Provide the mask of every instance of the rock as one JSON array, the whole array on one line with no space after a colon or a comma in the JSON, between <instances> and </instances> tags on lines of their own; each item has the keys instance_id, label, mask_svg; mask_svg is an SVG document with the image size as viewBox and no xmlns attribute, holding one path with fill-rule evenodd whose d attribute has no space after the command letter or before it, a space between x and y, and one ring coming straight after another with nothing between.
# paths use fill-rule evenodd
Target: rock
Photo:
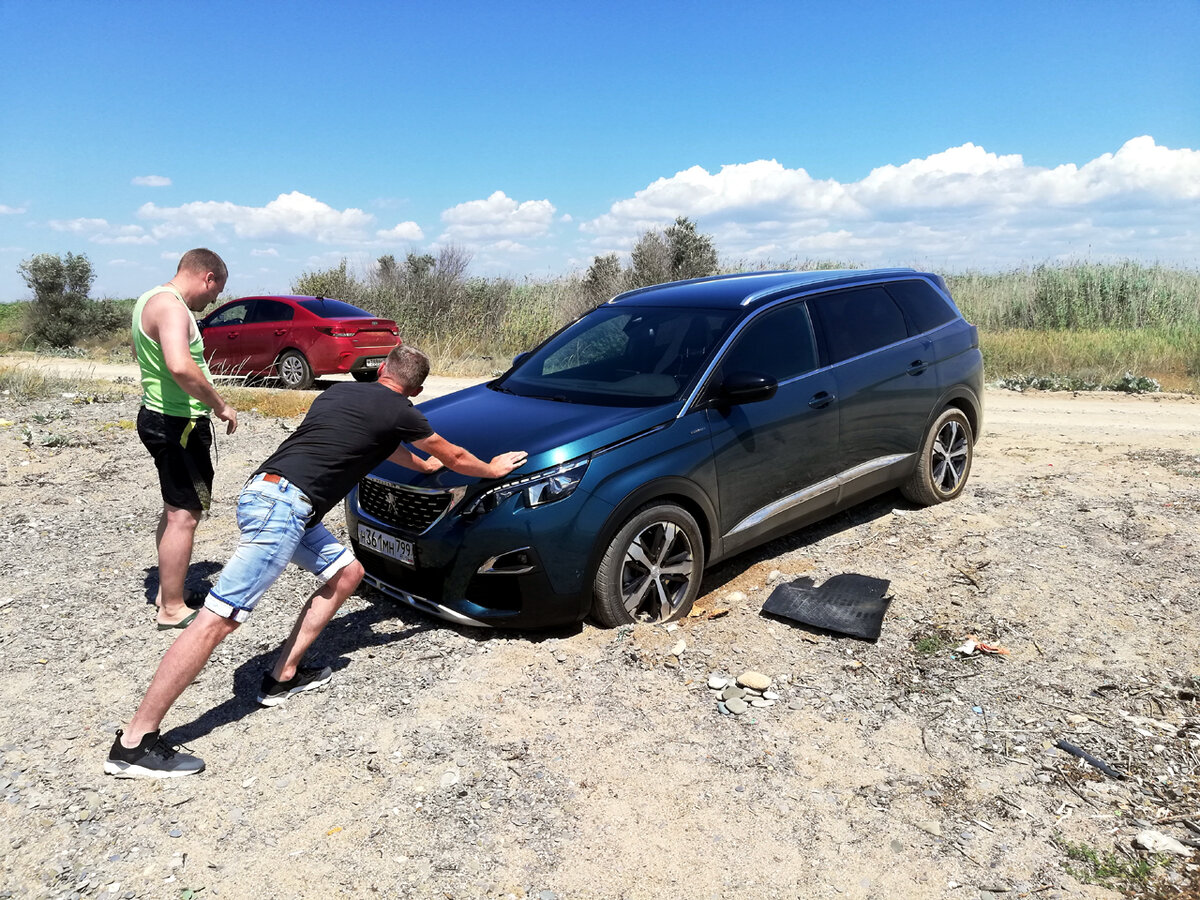
<instances>
[{"instance_id":1,"label":"rock","mask_svg":"<svg viewBox=\"0 0 1200 900\"><path fill-rule=\"evenodd\" d=\"M921 822L916 823L916 827L929 834L937 837L941 837L943 833L940 823L933 820Z\"/></svg>"},{"instance_id":2,"label":"rock","mask_svg":"<svg viewBox=\"0 0 1200 900\"><path fill-rule=\"evenodd\" d=\"M686 650L686 642L683 640L679 640L672 648L670 654L680 658Z\"/></svg>"},{"instance_id":3,"label":"rock","mask_svg":"<svg viewBox=\"0 0 1200 900\"><path fill-rule=\"evenodd\" d=\"M763 699L776 701L781 699L781 695L774 691L769 690L765 690L762 694Z\"/></svg>"},{"instance_id":4,"label":"rock","mask_svg":"<svg viewBox=\"0 0 1200 900\"><path fill-rule=\"evenodd\" d=\"M742 688L732 685L725 688L721 693L720 698L727 701L733 699L743 699L745 695L745 691Z\"/></svg>"},{"instance_id":5,"label":"rock","mask_svg":"<svg viewBox=\"0 0 1200 900\"><path fill-rule=\"evenodd\" d=\"M764 691L771 686L771 679L764 674L754 671L748 671L743 673L737 679L737 683L744 687L759 691Z\"/></svg>"},{"instance_id":6,"label":"rock","mask_svg":"<svg viewBox=\"0 0 1200 900\"><path fill-rule=\"evenodd\" d=\"M460 777L457 770L451 770L444 773L441 779L441 788L449 788L455 786L459 783Z\"/></svg>"},{"instance_id":7,"label":"rock","mask_svg":"<svg viewBox=\"0 0 1200 900\"><path fill-rule=\"evenodd\" d=\"M725 704L729 712L735 715L740 715L746 712L749 707L745 701L739 697L726 699Z\"/></svg>"},{"instance_id":8,"label":"rock","mask_svg":"<svg viewBox=\"0 0 1200 900\"><path fill-rule=\"evenodd\" d=\"M768 708L774 705L776 701L767 700L760 698L756 698L750 701L750 705L755 708Z\"/></svg>"},{"instance_id":9,"label":"rock","mask_svg":"<svg viewBox=\"0 0 1200 900\"><path fill-rule=\"evenodd\" d=\"M748 599L746 593L739 591L732 591L725 597L726 603L731 605L745 602Z\"/></svg>"},{"instance_id":10,"label":"rock","mask_svg":"<svg viewBox=\"0 0 1200 900\"><path fill-rule=\"evenodd\" d=\"M722 675L714 674L709 677L707 684L707 688L714 690L722 690L730 685L730 679Z\"/></svg>"},{"instance_id":11,"label":"rock","mask_svg":"<svg viewBox=\"0 0 1200 900\"><path fill-rule=\"evenodd\" d=\"M774 569L769 572L766 581L768 585L772 585L783 579L783 574L779 569Z\"/></svg>"},{"instance_id":12,"label":"rock","mask_svg":"<svg viewBox=\"0 0 1200 900\"><path fill-rule=\"evenodd\" d=\"M1169 853L1185 857L1192 857L1193 850L1171 837L1156 831L1147 829L1138 833L1133 842L1136 846L1154 853Z\"/></svg>"}]
</instances>

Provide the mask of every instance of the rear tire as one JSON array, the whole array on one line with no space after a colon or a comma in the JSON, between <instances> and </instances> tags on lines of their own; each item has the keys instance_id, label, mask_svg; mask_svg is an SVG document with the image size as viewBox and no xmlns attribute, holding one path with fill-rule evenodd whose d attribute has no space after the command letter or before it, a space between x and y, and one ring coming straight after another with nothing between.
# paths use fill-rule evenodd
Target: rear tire
<instances>
[{"instance_id":1,"label":"rear tire","mask_svg":"<svg viewBox=\"0 0 1200 900\"><path fill-rule=\"evenodd\" d=\"M291 389L306 389L312 386L314 378L311 366L302 353L290 349L279 356L276 365L277 375L284 387Z\"/></svg>"},{"instance_id":2,"label":"rear tire","mask_svg":"<svg viewBox=\"0 0 1200 900\"><path fill-rule=\"evenodd\" d=\"M906 499L918 504L928 506L954 499L963 491L971 470L974 438L969 420L962 411L956 408L947 408L932 425L923 442L917 467L901 490Z\"/></svg>"},{"instance_id":3,"label":"rear tire","mask_svg":"<svg viewBox=\"0 0 1200 900\"><path fill-rule=\"evenodd\" d=\"M692 514L672 503L653 503L638 510L613 537L599 565L594 583L592 612L595 619L605 627L646 622L667 622L687 615L698 595L704 567L704 545L700 530Z\"/></svg>"}]
</instances>

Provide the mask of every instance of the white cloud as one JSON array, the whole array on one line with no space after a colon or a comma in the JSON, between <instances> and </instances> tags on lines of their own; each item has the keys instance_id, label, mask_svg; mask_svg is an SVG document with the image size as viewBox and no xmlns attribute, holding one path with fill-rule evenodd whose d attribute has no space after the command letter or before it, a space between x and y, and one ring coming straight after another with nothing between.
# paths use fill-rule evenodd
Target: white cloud
<instances>
[{"instance_id":1,"label":"white cloud","mask_svg":"<svg viewBox=\"0 0 1200 900\"><path fill-rule=\"evenodd\" d=\"M24 207L12 207L5 204L0 204L0 215L18 215L26 213L27 209Z\"/></svg>"},{"instance_id":2,"label":"white cloud","mask_svg":"<svg viewBox=\"0 0 1200 900\"><path fill-rule=\"evenodd\" d=\"M310 240L325 244L355 244L371 242L374 216L356 208L337 210L325 203L297 191L279 196L262 207L242 206L226 201L198 201L175 207L161 207L148 202L138 209L138 216L156 223L151 230L156 238L177 237L188 235L218 235L229 229L236 238L247 240Z\"/></svg>"},{"instance_id":3,"label":"white cloud","mask_svg":"<svg viewBox=\"0 0 1200 900\"><path fill-rule=\"evenodd\" d=\"M142 245L155 243L155 239L139 226L133 225L115 225L102 218L79 218L68 220L51 220L47 223L52 230L79 235L94 243L106 245Z\"/></svg>"},{"instance_id":4,"label":"white cloud","mask_svg":"<svg viewBox=\"0 0 1200 900\"><path fill-rule=\"evenodd\" d=\"M777 261L831 257L870 264L913 262L966 267L1009 265L1058 257L1127 256L1193 265L1200 230L1200 150L1165 148L1145 135L1082 165L1066 164L1051 168L1027 165L1020 155L997 155L970 143L898 165L881 165L857 183L814 179L803 169L788 169L773 159L728 165L713 174L697 166L657 180L629 198L614 202L607 213L579 225L591 254L627 248L646 229L664 227L681 215L693 218L726 258Z\"/></svg>"},{"instance_id":5,"label":"white cloud","mask_svg":"<svg viewBox=\"0 0 1200 900\"><path fill-rule=\"evenodd\" d=\"M474 247L505 239L542 237L549 232L556 210L549 200L526 201L519 203L501 191L496 191L486 199L464 202L444 211L440 217L447 227L437 240Z\"/></svg>"},{"instance_id":6,"label":"white cloud","mask_svg":"<svg viewBox=\"0 0 1200 900\"><path fill-rule=\"evenodd\" d=\"M252 257L278 257L279 255L278 250L274 248L267 248L263 249L253 249L249 252Z\"/></svg>"},{"instance_id":7,"label":"white cloud","mask_svg":"<svg viewBox=\"0 0 1200 900\"><path fill-rule=\"evenodd\" d=\"M143 176L136 176L131 181L132 185L151 187L164 187L172 185L172 180L168 177L157 175L147 175Z\"/></svg>"},{"instance_id":8,"label":"white cloud","mask_svg":"<svg viewBox=\"0 0 1200 900\"><path fill-rule=\"evenodd\" d=\"M423 240L424 234L422 230L415 222L407 221L398 224L390 229L376 231L376 237L382 241L403 241L410 242Z\"/></svg>"}]
</instances>

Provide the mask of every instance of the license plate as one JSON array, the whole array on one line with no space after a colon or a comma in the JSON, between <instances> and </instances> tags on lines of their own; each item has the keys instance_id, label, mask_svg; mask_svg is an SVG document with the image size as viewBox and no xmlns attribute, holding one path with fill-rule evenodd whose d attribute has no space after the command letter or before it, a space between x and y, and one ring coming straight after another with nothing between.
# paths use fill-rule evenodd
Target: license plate
<instances>
[{"instance_id":1,"label":"license plate","mask_svg":"<svg viewBox=\"0 0 1200 900\"><path fill-rule=\"evenodd\" d=\"M411 541L398 538L359 523L358 528L358 540L360 545L378 554L390 557L415 568L413 545Z\"/></svg>"},{"instance_id":2,"label":"license plate","mask_svg":"<svg viewBox=\"0 0 1200 900\"><path fill-rule=\"evenodd\" d=\"M382 364L383 358L368 358L365 362L366 368L378 368Z\"/></svg>"}]
</instances>

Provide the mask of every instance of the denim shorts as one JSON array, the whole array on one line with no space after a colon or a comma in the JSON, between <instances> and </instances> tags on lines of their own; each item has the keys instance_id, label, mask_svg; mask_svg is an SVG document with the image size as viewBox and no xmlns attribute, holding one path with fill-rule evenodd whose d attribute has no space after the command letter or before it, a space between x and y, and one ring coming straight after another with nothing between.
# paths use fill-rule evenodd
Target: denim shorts
<instances>
[{"instance_id":1,"label":"denim shorts","mask_svg":"<svg viewBox=\"0 0 1200 900\"><path fill-rule=\"evenodd\" d=\"M326 581L354 560L353 554L320 523L310 527L306 524L314 511L309 500L294 484L279 476L259 474L251 478L239 495L237 513L241 542L206 599L205 608L223 617L242 623L291 561Z\"/></svg>"}]
</instances>

